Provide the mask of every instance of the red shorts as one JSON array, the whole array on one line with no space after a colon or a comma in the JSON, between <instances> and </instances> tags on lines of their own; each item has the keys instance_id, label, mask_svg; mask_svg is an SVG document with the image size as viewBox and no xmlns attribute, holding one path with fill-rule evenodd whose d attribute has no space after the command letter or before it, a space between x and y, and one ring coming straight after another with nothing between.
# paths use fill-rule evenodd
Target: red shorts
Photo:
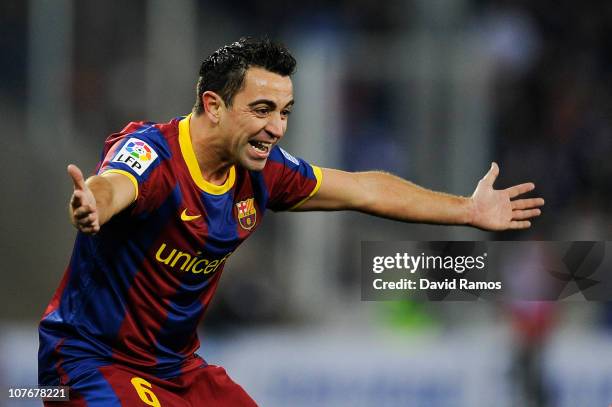
<instances>
[{"instance_id":1,"label":"red shorts","mask_svg":"<svg viewBox=\"0 0 612 407\"><path fill-rule=\"evenodd\" d=\"M121 406L149 406L153 407L196 406L258 406L240 385L236 384L227 374L224 368L213 365L206 365L177 377L170 379L161 379L117 364L100 367L79 376L70 385L70 401L62 402L52 402L46 401L43 405L61 407L102 406L106 407Z\"/></svg>"}]
</instances>

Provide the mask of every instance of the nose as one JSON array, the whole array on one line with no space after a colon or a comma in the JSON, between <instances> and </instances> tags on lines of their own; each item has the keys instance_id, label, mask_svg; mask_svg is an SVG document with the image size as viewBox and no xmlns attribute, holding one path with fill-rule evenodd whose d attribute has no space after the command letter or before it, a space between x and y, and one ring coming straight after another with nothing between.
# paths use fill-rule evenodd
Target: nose
<instances>
[{"instance_id":1,"label":"nose","mask_svg":"<svg viewBox=\"0 0 612 407\"><path fill-rule=\"evenodd\" d=\"M283 136L286 128L286 122L281 116L280 112L276 112L271 115L269 119L265 128L266 132L273 137L279 139Z\"/></svg>"}]
</instances>

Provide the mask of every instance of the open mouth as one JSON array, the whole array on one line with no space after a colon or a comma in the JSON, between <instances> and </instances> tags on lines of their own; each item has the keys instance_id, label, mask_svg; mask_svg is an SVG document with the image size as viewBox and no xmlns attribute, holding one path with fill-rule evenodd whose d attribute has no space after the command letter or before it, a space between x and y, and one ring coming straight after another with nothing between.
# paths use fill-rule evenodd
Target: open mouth
<instances>
[{"instance_id":1,"label":"open mouth","mask_svg":"<svg viewBox=\"0 0 612 407\"><path fill-rule=\"evenodd\" d=\"M255 151L261 154L267 154L270 148L271 144L255 140L250 140L249 143Z\"/></svg>"}]
</instances>

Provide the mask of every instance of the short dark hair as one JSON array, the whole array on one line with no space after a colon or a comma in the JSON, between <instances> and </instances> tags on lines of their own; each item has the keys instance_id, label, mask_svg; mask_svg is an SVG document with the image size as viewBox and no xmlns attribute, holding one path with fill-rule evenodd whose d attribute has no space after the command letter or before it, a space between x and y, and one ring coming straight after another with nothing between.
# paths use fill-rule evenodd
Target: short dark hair
<instances>
[{"instance_id":1,"label":"short dark hair","mask_svg":"<svg viewBox=\"0 0 612 407\"><path fill-rule=\"evenodd\" d=\"M206 91L212 91L219 94L227 106L231 106L234 96L243 88L246 71L252 67L259 67L283 76L291 76L295 71L296 61L289 51L283 44L274 42L266 38L257 39L249 37L242 37L238 41L220 48L202 62L199 73L199 77L196 88L197 98L192 111L196 114L201 114L204 110L202 102L202 94Z\"/></svg>"}]
</instances>

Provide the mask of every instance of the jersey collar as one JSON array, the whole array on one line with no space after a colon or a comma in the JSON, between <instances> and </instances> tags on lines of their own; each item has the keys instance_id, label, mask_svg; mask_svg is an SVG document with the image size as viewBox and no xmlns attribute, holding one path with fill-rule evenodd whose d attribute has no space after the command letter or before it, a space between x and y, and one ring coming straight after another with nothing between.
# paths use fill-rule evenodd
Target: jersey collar
<instances>
[{"instance_id":1,"label":"jersey collar","mask_svg":"<svg viewBox=\"0 0 612 407\"><path fill-rule=\"evenodd\" d=\"M191 113L179 121L179 143L182 155L189 170L189 172L193 180L200 189L210 194L217 195L222 195L231 189L235 181L235 168L233 165L230 169L229 176L223 185L216 185L209 182L204 179L193 149L190 132L190 125Z\"/></svg>"}]
</instances>

